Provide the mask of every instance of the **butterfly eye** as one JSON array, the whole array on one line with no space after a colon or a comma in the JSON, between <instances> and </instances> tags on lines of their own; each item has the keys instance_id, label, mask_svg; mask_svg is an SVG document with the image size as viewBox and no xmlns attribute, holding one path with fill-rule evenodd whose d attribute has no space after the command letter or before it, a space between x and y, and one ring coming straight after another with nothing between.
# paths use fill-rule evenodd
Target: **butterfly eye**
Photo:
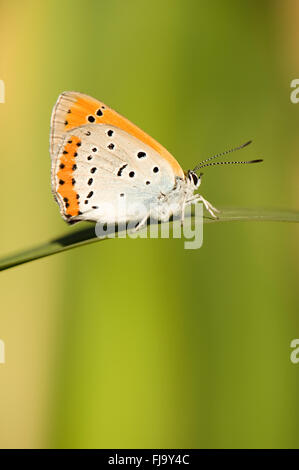
<instances>
[{"instance_id":1,"label":"butterfly eye","mask_svg":"<svg viewBox=\"0 0 299 470\"><path fill-rule=\"evenodd\" d=\"M199 186L200 179L194 172L190 171L189 170L188 176L189 180L193 183L196 188Z\"/></svg>"}]
</instances>

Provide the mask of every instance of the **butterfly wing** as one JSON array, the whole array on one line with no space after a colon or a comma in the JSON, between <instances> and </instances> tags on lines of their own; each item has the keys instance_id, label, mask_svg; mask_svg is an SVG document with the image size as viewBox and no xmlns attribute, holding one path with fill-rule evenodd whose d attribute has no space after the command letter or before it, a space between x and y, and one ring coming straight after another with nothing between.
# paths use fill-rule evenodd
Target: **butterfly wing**
<instances>
[{"instance_id":1,"label":"butterfly wing","mask_svg":"<svg viewBox=\"0 0 299 470\"><path fill-rule=\"evenodd\" d=\"M172 168L175 175L184 178L183 170L177 161L165 148L154 139L128 120L101 102L89 96L76 92L64 92L59 97L52 113L51 123L50 146L51 159L55 159L66 133L75 128L90 123L112 125L127 132L129 134L135 137L145 144L151 147L162 156L161 157L168 161Z\"/></svg>"},{"instance_id":2,"label":"butterfly wing","mask_svg":"<svg viewBox=\"0 0 299 470\"><path fill-rule=\"evenodd\" d=\"M150 213L150 206L156 202L161 194L171 191L175 185L175 176L169 162L161 157L159 153L133 136L115 126L100 124L87 124L73 129L66 133L57 156L53 163L53 190L60 207L61 213L65 220L71 221L88 220L110 222L116 220L115 210L121 210L116 219L123 220L132 219L138 203L142 218Z\"/></svg>"},{"instance_id":3,"label":"butterfly wing","mask_svg":"<svg viewBox=\"0 0 299 470\"><path fill-rule=\"evenodd\" d=\"M160 194L170 191L174 186L176 177L184 178L183 171L178 163L167 150L133 124L100 102L79 93L69 92L61 95L53 111L50 148L52 160L52 189L59 205L62 216L69 221L89 220L109 222L115 220L114 209L119 208L120 201L125 203L126 216L138 202L142 203L145 215L149 210L150 204L157 200Z\"/></svg>"}]
</instances>

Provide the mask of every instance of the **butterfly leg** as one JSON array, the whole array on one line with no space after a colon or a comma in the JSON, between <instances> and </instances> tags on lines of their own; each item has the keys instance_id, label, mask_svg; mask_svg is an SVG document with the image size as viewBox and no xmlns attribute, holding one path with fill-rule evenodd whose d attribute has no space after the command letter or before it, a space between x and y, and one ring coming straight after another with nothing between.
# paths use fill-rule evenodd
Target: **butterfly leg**
<instances>
[{"instance_id":1,"label":"butterfly leg","mask_svg":"<svg viewBox=\"0 0 299 470\"><path fill-rule=\"evenodd\" d=\"M197 200L198 202L202 201L207 211L211 214L213 218L217 219L219 217L213 212L219 212L217 213L221 212L210 203L200 195L199 194Z\"/></svg>"},{"instance_id":2,"label":"butterfly leg","mask_svg":"<svg viewBox=\"0 0 299 470\"><path fill-rule=\"evenodd\" d=\"M208 201L205 202L208 204L208 205L212 210L214 212L220 213L221 211L215 207Z\"/></svg>"},{"instance_id":3,"label":"butterfly leg","mask_svg":"<svg viewBox=\"0 0 299 470\"><path fill-rule=\"evenodd\" d=\"M186 205L184 202L181 214L181 226L185 225L184 224L185 216L185 209Z\"/></svg>"},{"instance_id":4,"label":"butterfly leg","mask_svg":"<svg viewBox=\"0 0 299 470\"><path fill-rule=\"evenodd\" d=\"M139 231L141 229L146 225L149 215L148 213L143 219L136 224L133 230L135 232Z\"/></svg>"},{"instance_id":5,"label":"butterfly leg","mask_svg":"<svg viewBox=\"0 0 299 470\"><path fill-rule=\"evenodd\" d=\"M203 202L208 211L211 208L213 212L222 212L215 207L208 201L204 199L201 195L197 194L188 199L187 204L201 202Z\"/></svg>"},{"instance_id":6,"label":"butterfly leg","mask_svg":"<svg viewBox=\"0 0 299 470\"><path fill-rule=\"evenodd\" d=\"M193 202L191 201L187 201L187 200L186 196L185 199L184 199L182 204L181 219L181 226L185 225L184 224L185 216L185 212L186 206L190 204L191 203Z\"/></svg>"},{"instance_id":7,"label":"butterfly leg","mask_svg":"<svg viewBox=\"0 0 299 470\"><path fill-rule=\"evenodd\" d=\"M199 202L199 197L201 197L197 194L195 195L194 195L190 198L189 199L185 198L182 205L181 218L181 226L183 226L185 218L185 210L186 206L187 206L193 203L193 204L197 204L195 203Z\"/></svg>"}]
</instances>

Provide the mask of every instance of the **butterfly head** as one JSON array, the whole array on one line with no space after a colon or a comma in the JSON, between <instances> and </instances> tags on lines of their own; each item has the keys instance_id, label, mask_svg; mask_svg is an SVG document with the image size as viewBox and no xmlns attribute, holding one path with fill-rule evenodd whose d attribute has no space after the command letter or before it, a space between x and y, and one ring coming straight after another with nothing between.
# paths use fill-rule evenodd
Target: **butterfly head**
<instances>
[{"instance_id":1,"label":"butterfly head","mask_svg":"<svg viewBox=\"0 0 299 470\"><path fill-rule=\"evenodd\" d=\"M198 176L194 171L191 170L188 170L186 176L186 178L187 182L193 186L193 190L197 190L201 183L201 177L202 173L201 172Z\"/></svg>"}]
</instances>

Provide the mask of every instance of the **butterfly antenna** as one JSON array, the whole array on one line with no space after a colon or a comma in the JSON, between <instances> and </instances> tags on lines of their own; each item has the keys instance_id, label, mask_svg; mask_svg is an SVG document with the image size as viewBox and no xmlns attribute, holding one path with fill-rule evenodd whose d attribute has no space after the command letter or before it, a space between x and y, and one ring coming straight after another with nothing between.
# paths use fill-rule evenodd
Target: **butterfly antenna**
<instances>
[{"instance_id":1,"label":"butterfly antenna","mask_svg":"<svg viewBox=\"0 0 299 470\"><path fill-rule=\"evenodd\" d=\"M193 170L195 172L199 169L203 167L202 164L207 162L211 160L228 154L241 149L247 146L251 143L252 143L252 140L250 140L239 146L223 152L219 153L208 158L200 162ZM248 162L244 162L245 163L250 163ZM251 162L255 162L257 161L253 161ZM234 163L236 162L232 162L230 163ZM209 165L205 165L203 166L207 166ZM242 162L240 162L240 163L244 163Z\"/></svg>"},{"instance_id":2,"label":"butterfly antenna","mask_svg":"<svg viewBox=\"0 0 299 470\"><path fill-rule=\"evenodd\" d=\"M210 166L219 165L236 164L249 164L263 162L263 159L254 159L256 160L244 161L237 161L219 162L214 162L201 165L195 168L197 168L197 169Z\"/></svg>"}]
</instances>

